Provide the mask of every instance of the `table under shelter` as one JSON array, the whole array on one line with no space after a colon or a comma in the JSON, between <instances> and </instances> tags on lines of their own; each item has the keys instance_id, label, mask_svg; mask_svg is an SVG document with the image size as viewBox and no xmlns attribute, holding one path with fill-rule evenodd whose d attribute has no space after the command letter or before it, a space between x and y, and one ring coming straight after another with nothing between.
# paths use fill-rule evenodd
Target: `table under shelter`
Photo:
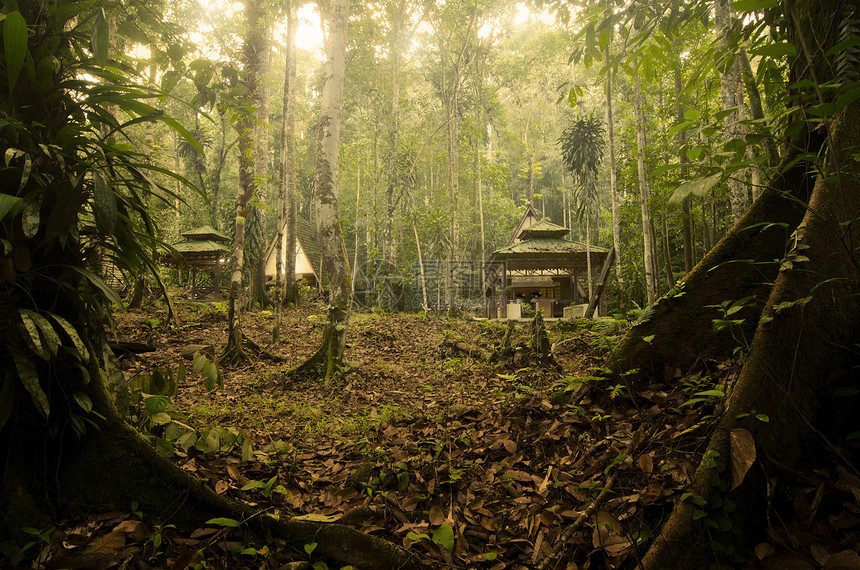
<instances>
[{"instance_id":1,"label":"table under shelter","mask_svg":"<svg viewBox=\"0 0 860 570\"><path fill-rule=\"evenodd\" d=\"M521 222L508 246L495 251L486 263L484 292L488 318L513 319L520 318L522 306L530 303L547 318L583 316L590 300L594 300L599 314L606 314L605 297L597 283L602 268L612 262L611 250L566 240L570 230L543 219L539 221L530 207L523 219L532 220L531 224ZM591 268L592 296L589 295L588 278L589 264Z\"/></svg>"}]
</instances>

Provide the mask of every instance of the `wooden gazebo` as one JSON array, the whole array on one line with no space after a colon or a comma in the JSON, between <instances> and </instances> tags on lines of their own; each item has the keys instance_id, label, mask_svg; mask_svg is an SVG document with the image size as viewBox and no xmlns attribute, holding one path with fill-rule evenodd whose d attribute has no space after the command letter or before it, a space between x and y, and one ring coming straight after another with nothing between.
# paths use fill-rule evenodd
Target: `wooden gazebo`
<instances>
[{"instance_id":1,"label":"wooden gazebo","mask_svg":"<svg viewBox=\"0 0 860 570\"><path fill-rule=\"evenodd\" d=\"M172 246L182 255L189 272L190 297L195 298L210 293L221 294L220 281L222 268L227 262L230 238L211 227L207 225L182 233L184 240ZM170 263L170 257L166 261Z\"/></svg>"},{"instance_id":2,"label":"wooden gazebo","mask_svg":"<svg viewBox=\"0 0 860 570\"><path fill-rule=\"evenodd\" d=\"M486 282L484 288L488 318L519 318L520 304L531 303L543 312L545 317L563 317L565 307L589 303L587 280L589 257L592 274L592 290L596 292L594 302L602 295L597 287L598 277L607 260L611 263L610 250L566 240L569 229L538 218L530 206L507 247L494 251L485 267ZM602 315L605 310L605 302L600 302L598 306Z\"/></svg>"}]
</instances>

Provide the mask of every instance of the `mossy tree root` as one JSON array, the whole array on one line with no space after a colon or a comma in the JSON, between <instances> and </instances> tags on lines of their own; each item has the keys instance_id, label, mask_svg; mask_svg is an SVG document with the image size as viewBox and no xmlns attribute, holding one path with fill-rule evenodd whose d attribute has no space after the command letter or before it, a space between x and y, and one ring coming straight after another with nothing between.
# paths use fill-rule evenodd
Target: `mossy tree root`
<instances>
[{"instance_id":1,"label":"mossy tree root","mask_svg":"<svg viewBox=\"0 0 860 570\"><path fill-rule=\"evenodd\" d=\"M314 379L322 379L327 382L331 381L334 376L339 373L343 362L346 332L349 315L345 309L331 305L328 310L328 319L324 328L321 346L314 354L296 368L287 374L287 380Z\"/></svg>"},{"instance_id":2,"label":"mossy tree root","mask_svg":"<svg viewBox=\"0 0 860 570\"><path fill-rule=\"evenodd\" d=\"M860 210L860 181L851 176L821 176L815 185L806 214L797 230L797 250L809 258L781 271L767 300L748 355L689 491L707 500L719 493L739 507L732 517L733 532L748 542L761 537L766 526L762 469L750 469L741 482L731 480L732 449L731 438L733 430L747 430L755 441L759 463L772 459L776 465L799 468L831 445L828 437L842 438L858 428L856 414L857 398L838 398L832 395L836 387L855 387L850 370L857 360L856 347L860 333L860 272L855 253L848 245L860 241L860 230L850 221ZM695 541L696 525L692 516L693 505L680 501L642 562L646 570L697 567L710 545ZM860 140L853 127L860 119L858 108L852 108L841 124L849 127L835 137L837 152L829 164L851 164L851 153ZM713 458L726 469L721 472L707 466ZM767 415L768 422L757 421L751 412ZM847 417L851 423L840 425L831 418Z\"/></svg>"},{"instance_id":3,"label":"mossy tree root","mask_svg":"<svg viewBox=\"0 0 860 570\"><path fill-rule=\"evenodd\" d=\"M777 177L736 225L696 266L676 287L678 294L665 296L651 307L651 316L630 330L613 353L612 366L617 373L638 369L642 379L662 375L665 367L678 368L685 372L702 358L722 358L730 354L738 343L731 333L714 335L712 321L721 316L718 310L709 306L753 296L757 301L757 306L750 306L731 318L745 320L736 333L750 340L754 333L762 305L767 298L786 252L786 244L803 216L805 199L811 186L806 163L787 168L797 157L789 156L783 163L784 174ZM653 336L649 343L641 340Z\"/></svg>"}]
</instances>

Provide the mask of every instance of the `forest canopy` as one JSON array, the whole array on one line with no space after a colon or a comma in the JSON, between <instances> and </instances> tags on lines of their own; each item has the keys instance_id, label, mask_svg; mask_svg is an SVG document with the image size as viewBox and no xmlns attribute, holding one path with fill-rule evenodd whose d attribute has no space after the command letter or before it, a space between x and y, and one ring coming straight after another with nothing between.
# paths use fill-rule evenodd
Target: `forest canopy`
<instances>
[{"instance_id":1,"label":"forest canopy","mask_svg":"<svg viewBox=\"0 0 860 570\"><path fill-rule=\"evenodd\" d=\"M349 369L346 340L353 312L411 312L447 318L491 316L487 280L491 255L511 243L519 222L541 220L531 233L586 253L588 268L569 291L593 307L606 284L602 313L613 323L634 323L590 381L614 380L613 398L624 392L636 403L654 382L671 382L730 361L737 371L727 381L689 485L637 562L648 568L687 567L710 556L696 525L703 505L745 505L725 516L737 538L760 527L770 468L795 475L805 459L826 451L852 473L851 442L860 432L853 415L858 342L857 175L858 51L858 0L625 0L498 2L269 2L4 0L0 18L0 181L0 369L0 449L5 533L47 525L58 497L72 494L82 504L127 509L130 497L164 513L183 495L185 523L221 511L243 521L257 516L224 498L158 453L158 437L147 439L127 419L132 399L154 396L141 388L134 394L108 339L114 312L159 298L173 327L176 291L193 295L182 252L202 253L188 235L215 239L197 260L214 268L213 294L227 293L227 346L217 353L193 353L191 367L210 388L223 382L222 372L267 354L242 332L243 316L258 309L274 309L273 345L279 341L281 313L315 297L320 303L321 348L283 380L317 382L330 391ZM320 535L327 556L337 559L360 532L312 520L268 521L300 542ZM360 541L362 560L398 566L418 563L400 547L370 536ZM539 310L531 328L535 368L559 372ZM299 280L292 252L318 255L312 279ZM555 286L533 280L524 302L554 295ZM618 451L602 482L608 486L627 457ZM596 277L592 251L616 260ZM152 376L145 388L170 391L170 381ZM509 328L498 353L514 361ZM168 397L158 393L150 414L163 413Z\"/></svg>"}]
</instances>

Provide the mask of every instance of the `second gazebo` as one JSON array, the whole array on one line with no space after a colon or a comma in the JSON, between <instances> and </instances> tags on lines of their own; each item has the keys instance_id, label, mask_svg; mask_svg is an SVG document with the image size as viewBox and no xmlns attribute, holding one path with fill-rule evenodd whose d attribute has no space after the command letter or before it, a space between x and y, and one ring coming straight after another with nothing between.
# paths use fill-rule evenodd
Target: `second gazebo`
<instances>
[{"instance_id":1,"label":"second gazebo","mask_svg":"<svg viewBox=\"0 0 860 570\"><path fill-rule=\"evenodd\" d=\"M188 268L189 275L190 297L195 298L210 293L221 294L220 283L222 268L227 263L230 238L211 227L207 225L182 233L184 241L178 243L173 246L182 256Z\"/></svg>"},{"instance_id":2,"label":"second gazebo","mask_svg":"<svg viewBox=\"0 0 860 570\"><path fill-rule=\"evenodd\" d=\"M539 220L530 206L507 246L495 251L487 262L485 292L489 318L517 318L521 304L530 303L543 312L545 317L563 317L565 307L589 302L588 277L589 257L590 259L593 291L595 291L599 273L610 253L608 249L574 242L564 239L570 230L545 220Z\"/></svg>"}]
</instances>

